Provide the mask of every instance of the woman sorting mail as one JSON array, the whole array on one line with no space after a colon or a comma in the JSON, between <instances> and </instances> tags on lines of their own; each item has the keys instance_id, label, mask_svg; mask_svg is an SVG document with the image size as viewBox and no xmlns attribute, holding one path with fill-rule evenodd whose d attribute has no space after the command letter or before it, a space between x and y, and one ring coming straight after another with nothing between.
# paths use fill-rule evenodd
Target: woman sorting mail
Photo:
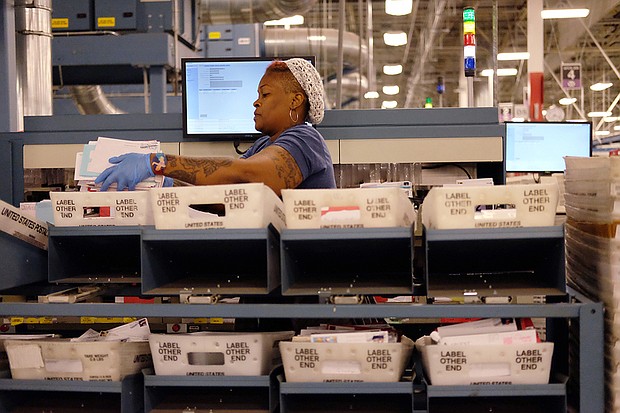
<instances>
[{"instance_id":1,"label":"woman sorting mail","mask_svg":"<svg viewBox=\"0 0 620 413\"><path fill-rule=\"evenodd\" d=\"M134 189L139 182L156 174L162 175L194 185L230 184L260 182L264 183L280 196L282 189L299 188L336 188L332 161L325 142L319 132L308 123L317 124L322 121L324 113L323 86L319 74L311 63L301 57L283 61L275 61L268 66L258 86L258 97L253 104L255 129L264 134L239 159L219 157L194 157L171 155L160 153L142 154L130 153L110 158L111 165L96 178L95 183L101 185L100 191L106 191L112 183L117 183L117 190Z\"/></svg>"}]
</instances>

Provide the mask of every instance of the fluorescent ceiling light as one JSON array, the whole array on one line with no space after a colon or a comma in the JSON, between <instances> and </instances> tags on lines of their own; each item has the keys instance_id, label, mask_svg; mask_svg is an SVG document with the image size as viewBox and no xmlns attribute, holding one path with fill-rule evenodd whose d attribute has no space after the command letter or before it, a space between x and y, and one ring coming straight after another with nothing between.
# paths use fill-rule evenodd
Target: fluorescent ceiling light
<instances>
[{"instance_id":1,"label":"fluorescent ceiling light","mask_svg":"<svg viewBox=\"0 0 620 413\"><path fill-rule=\"evenodd\" d=\"M616 127L615 125L613 129L616 131L620 131L620 125L617 125Z\"/></svg>"},{"instance_id":2,"label":"fluorescent ceiling light","mask_svg":"<svg viewBox=\"0 0 620 413\"><path fill-rule=\"evenodd\" d=\"M497 74L499 76L515 76L518 72L516 68L499 68ZM493 76L494 71L492 70L494 69L485 69L481 71L480 75L483 76L488 77Z\"/></svg>"},{"instance_id":3,"label":"fluorescent ceiling light","mask_svg":"<svg viewBox=\"0 0 620 413\"><path fill-rule=\"evenodd\" d=\"M613 87L613 83L609 82L598 82L598 83L591 85L590 88L593 91L602 91L611 87L612 85Z\"/></svg>"},{"instance_id":4,"label":"fluorescent ceiling light","mask_svg":"<svg viewBox=\"0 0 620 413\"><path fill-rule=\"evenodd\" d=\"M384 94L389 95L395 95L399 93L399 86L395 85L390 85L388 86L383 86L382 90Z\"/></svg>"},{"instance_id":5,"label":"fluorescent ceiling light","mask_svg":"<svg viewBox=\"0 0 620 413\"><path fill-rule=\"evenodd\" d=\"M313 36L309 36L308 35L307 40L312 41L319 41L319 42L327 40L325 35L315 35Z\"/></svg>"},{"instance_id":6,"label":"fluorescent ceiling light","mask_svg":"<svg viewBox=\"0 0 620 413\"><path fill-rule=\"evenodd\" d=\"M293 25L300 25L304 24L304 17L301 15L294 15L294 16L282 18L283 19L265 21L264 24L266 26L284 26L287 28Z\"/></svg>"},{"instance_id":7,"label":"fluorescent ceiling light","mask_svg":"<svg viewBox=\"0 0 620 413\"><path fill-rule=\"evenodd\" d=\"M561 98L559 101L560 104L565 106L570 105L576 102L577 99L572 97L563 97L565 98Z\"/></svg>"},{"instance_id":8,"label":"fluorescent ceiling light","mask_svg":"<svg viewBox=\"0 0 620 413\"><path fill-rule=\"evenodd\" d=\"M612 112L593 111L594 112L590 112L586 115L589 117L608 117L612 115Z\"/></svg>"},{"instance_id":9,"label":"fluorescent ceiling light","mask_svg":"<svg viewBox=\"0 0 620 413\"><path fill-rule=\"evenodd\" d=\"M589 16L589 9L585 8L580 9L549 9L541 11L541 17L544 19L551 19L574 18L581 18Z\"/></svg>"},{"instance_id":10,"label":"fluorescent ceiling light","mask_svg":"<svg viewBox=\"0 0 620 413\"><path fill-rule=\"evenodd\" d=\"M609 123L615 122L620 118L616 116L610 116L608 117L604 117L603 120L604 122Z\"/></svg>"},{"instance_id":11,"label":"fluorescent ceiling light","mask_svg":"<svg viewBox=\"0 0 620 413\"><path fill-rule=\"evenodd\" d=\"M389 46L401 46L407 44L407 34L403 31L390 31L383 34L384 43Z\"/></svg>"},{"instance_id":12,"label":"fluorescent ceiling light","mask_svg":"<svg viewBox=\"0 0 620 413\"><path fill-rule=\"evenodd\" d=\"M402 73L403 66L399 64L395 64L397 65L384 65L383 68L383 73L387 75L397 75L401 73Z\"/></svg>"},{"instance_id":13,"label":"fluorescent ceiling light","mask_svg":"<svg viewBox=\"0 0 620 413\"><path fill-rule=\"evenodd\" d=\"M369 91L364 94L364 98L369 99L375 99L379 98L379 93L376 91Z\"/></svg>"},{"instance_id":14,"label":"fluorescent ceiling light","mask_svg":"<svg viewBox=\"0 0 620 413\"><path fill-rule=\"evenodd\" d=\"M383 101L382 104L381 108L384 109L389 109L396 108L397 106L397 101L393 100L389 100L391 101Z\"/></svg>"},{"instance_id":15,"label":"fluorescent ceiling light","mask_svg":"<svg viewBox=\"0 0 620 413\"><path fill-rule=\"evenodd\" d=\"M530 56L530 52L507 52L505 53L498 53L497 58L498 61L502 61L523 60L528 60Z\"/></svg>"},{"instance_id":16,"label":"fluorescent ceiling light","mask_svg":"<svg viewBox=\"0 0 620 413\"><path fill-rule=\"evenodd\" d=\"M598 130L600 131L595 131L595 135L598 136L606 136L610 134L610 131L604 130Z\"/></svg>"},{"instance_id":17,"label":"fluorescent ceiling light","mask_svg":"<svg viewBox=\"0 0 620 413\"><path fill-rule=\"evenodd\" d=\"M390 15L394 15L399 16L410 14L412 11L412 0L386 0L385 5L385 12Z\"/></svg>"}]
</instances>

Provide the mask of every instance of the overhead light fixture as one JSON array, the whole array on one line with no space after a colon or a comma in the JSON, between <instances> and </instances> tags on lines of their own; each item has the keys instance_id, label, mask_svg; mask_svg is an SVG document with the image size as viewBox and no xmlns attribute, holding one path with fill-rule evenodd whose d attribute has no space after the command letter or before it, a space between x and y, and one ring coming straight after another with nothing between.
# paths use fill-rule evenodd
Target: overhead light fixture
<instances>
[{"instance_id":1,"label":"overhead light fixture","mask_svg":"<svg viewBox=\"0 0 620 413\"><path fill-rule=\"evenodd\" d=\"M620 125L616 125L618 126L614 126L613 129L615 131L620 131Z\"/></svg>"},{"instance_id":2,"label":"overhead light fixture","mask_svg":"<svg viewBox=\"0 0 620 413\"><path fill-rule=\"evenodd\" d=\"M498 53L497 58L498 61L507 61L524 60L528 60L530 56L530 52L507 52L505 53Z\"/></svg>"},{"instance_id":3,"label":"overhead light fixture","mask_svg":"<svg viewBox=\"0 0 620 413\"><path fill-rule=\"evenodd\" d=\"M499 68L497 72L498 77L499 76L516 76L518 72L519 71L515 68ZM486 77L488 77L493 76L494 70L492 69L485 69L481 71L480 75Z\"/></svg>"},{"instance_id":4,"label":"overhead light fixture","mask_svg":"<svg viewBox=\"0 0 620 413\"><path fill-rule=\"evenodd\" d=\"M399 86L397 85L390 85L388 86L383 86L382 90L384 94L389 95L395 95L399 93Z\"/></svg>"},{"instance_id":5,"label":"overhead light fixture","mask_svg":"<svg viewBox=\"0 0 620 413\"><path fill-rule=\"evenodd\" d=\"M552 19L575 18L583 18L588 16L590 11L586 8L581 8L579 9L549 9L541 11L541 15L542 19Z\"/></svg>"},{"instance_id":6,"label":"overhead light fixture","mask_svg":"<svg viewBox=\"0 0 620 413\"><path fill-rule=\"evenodd\" d=\"M610 82L598 82L598 83L591 85L590 88L593 91L602 91L607 89L614 85Z\"/></svg>"},{"instance_id":7,"label":"overhead light fixture","mask_svg":"<svg viewBox=\"0 0 620 413\"><path fill-rule=\"evenodd\" d=\"M383 68L383 73L387 75L397 75L401 73L402 73L403 68L401 64L397 64L393 65L384 65Z\"/></svg>"},{"instance_id":8,"label":"overhead light fixture","mask_svg":"<svg viewBox=\"0 0 620 413\"><path fill-rule=\"evenodd\" d=\"M400 16L410 14L412 11L412 0L385 0L385 12L390 15Z\"/></svg>"},{"instance_id":9,"label":"overhead light fixture","mask_svg":"<svg viewBox=\"0 0 620 413\"><path fill-rule=\"evenodd\" d=\"M620 118L616 116L610 116L608 117L604 117L603 120L604 122L609 123L615 122L619 120Z\"/></svg>"},{"instance_id":10,"label":"overhead light fixture","mask_svg":"<svg viewBox=\"0 0 620 413\"><path fill-rule=\"evenodd\" d=\"M600 131L595 131L595 135L598 136L606 136L610 134L610 131L604 130L598 130Z\"/></svg>"},{"instance_id":11,"label":"overhead light fixture","mask_svg":"<svg viewBox=\"0 0 620 413\"><path fill-rule=\"evenodd\" d=\"M393 100L389 100L391 101L383 101L381 107L383 109L392 109L397 107L397 101Z\"/></svg>"},{"instance_id":12,"label":"overhead light fixture","mask_svg":"<svg viewBox=\"0 0 620 413\"><path fill-rule=\"evenodd\" d=\"M383 34L384 43L389 46L401 46L407 44L407 34L403 31L390 31Z\"/></svg>"},{"instance_id":13,"label":"overhead light fixture","mask_svg":"<svg viewBox=\"0 0 620 413\"><path fill-rule=\"evenodd\" d=\"M324 35L310 35L312 36L308 36L307 39L309 41L322 42L326 40L328 38Z\"/></svg>"},{"instance_id":14,"label":"overhead light fixture","mask_svg":"<svg viewBox=\"0 0 620 413\"><path fill-rule=\"evenodd\" d=\"M364 98L369 99L375 99L379 98L379 93L376 91L369 91L364 94Z\"/></svg>"},{"instance_id":15,"label":"overhead light fixture","mask_svg":"<svg viewBox=\"0 0 620 413\"><path fill-rule=\"evenodd\" d=\"M295 16L286 17L281 19L265 21L264 24L266 26L283 26L288 29L293 25L300 25L304 24L304 17L301 15L293 15Z\"/></svg>"},{"instance_id":16,"label":"overhead light fixture","mask_svg":"<svg viewBox=\"0 0 620 413\"><path fill-rule=\"evenodd\" d=\"M559 100L559 104L566 106L570 105L576 102L577 99L572 97L564 97Z\"/></svg>"},{"instance_id":17,"label":"overhead light fixture","mask_svg":"<svg viewBox=\"0 0 620 413\"><path fill-rule=\"evenodd\" d=\"M598 111L588 112L587 116L590 117L594 118L595 117L608 117L612 115L612 112L610 112Z\"/></svg>"}]
</instances>

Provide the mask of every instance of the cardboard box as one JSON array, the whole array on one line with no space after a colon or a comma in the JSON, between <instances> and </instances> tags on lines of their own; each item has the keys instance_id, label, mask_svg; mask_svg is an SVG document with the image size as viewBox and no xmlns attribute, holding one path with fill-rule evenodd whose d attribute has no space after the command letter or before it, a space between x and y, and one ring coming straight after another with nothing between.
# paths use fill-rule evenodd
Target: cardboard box
<instances>
[{"instance_id":1,"label":"cardboard box","mask_svg":"<svg viewBox=\"0 0 620 413\"><path fill-rule=\"evenodd\" d=\"M554 225L559 193L557 182L546 184L494 186L474 187L435 187L430 190L423 203L422 210L422 222L426 228L433 229L499 228L550 226Z\"/></svg>"},{"instance_id":2,"label":"cardboard box","mask_svg":"<svg viewBox=\"0 0 620 413\"><path fill-rule=\"evenodd\" d=\"M547 384L549 380L554 343L542 343L507 345L440 345L432 344L430 337L425 336L417 340L415 344L422 357L422 361L425 374L432 385L479 385L518 384Z\"/></svg>"},{"instance_id":3,"label":"cardboard box","mask_svg":"<svg viewBox=\"0 0 620 413\"><path fill-rule=\"evenodd\" d=\"M120 226L153 225L153 218L149 198L149 193L145 191L108 191L104 192L56 192L50 193L54 217L54 226Z\"/></svg>"},{"instance_id":4,"label":"cardboard box","mask_svg":"<svg viewBox=\"0 0 620 413\"><path fill-rule=\"evenodd\" d=\"M287 229L344 228L412 227L416 220L416 213L411 202L402 189L395 187L376 187L374 188L317 189L297 189L283 190L282 194L287 222Z\"/></svg>"},{"instance_id":5,"label":"cardboard box","mask_svg":"<svg viewBox=\"0 0 620 413\"><path fill-rule=\"evenodd\" d=\"M273 367L281 362L277 343L282 340L289 340L295 333L291 331L274 332L245 333L235 332L204 332L185 334L151 334L149 341L153 358L155 373L161 375L214 376L256 376L269 374Z\"/></svg>"},{"instance_id":6,"label":"cardboard box","mask_svg":"<svg viewBox=\"0 0 620 413\"><path fill-rule=\"evenodd\" d=\"M47 223L34 218L27 213L5 202L0 200L0 230L12 236L22 240L43 250L47 250L48 240L48 228Z\"/></svg>"},{"instance_id":7,"label":"cardboard box","mask_svg":"<svg viewBox=\"0 0 620 413\"><path fill-rule=\"evenodd\" d=\"M249 228L265 228L271 224L280 232L286 225L282 202L272 190L264 184L256 183L248 184L197 186L150 189L151 201L156 229L178 229Z\"/></svg>"},{"instance_id":8,"label":"cardboard box","mask_svg":"<svg viewBox=\"0 0 620 413\"><path fill-rule=\"evenodd\" d=\"M139 373L143 369L153 365L148 342L97 341L93 342L72 342L67 339L43 339L41 340L5 340L5 346L9 361L12 378L17 379L65 380L92 381L121 381L125 376Z\"/></svg>"},{"instance_id":9,"label":"cardboard box","mask_svg":"<svg viewBox=\"0 0 620 413\"><path fill-rule=\"evenodd\" d=\"M300 342L280 342L280 347L284 368L286 381L291 382L396 382L400 381L411 355L414 345L411 340L403 336L400 343L322 343Z\"/></svg>"}]
</instances>

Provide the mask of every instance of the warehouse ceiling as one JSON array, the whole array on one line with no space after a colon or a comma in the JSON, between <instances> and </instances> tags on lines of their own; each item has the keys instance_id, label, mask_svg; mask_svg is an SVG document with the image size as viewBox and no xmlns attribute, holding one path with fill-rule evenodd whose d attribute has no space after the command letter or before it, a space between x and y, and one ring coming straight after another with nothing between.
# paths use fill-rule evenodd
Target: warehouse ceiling
<instances>
[{"instance_id":1,"label":"warehouse ceiling","mask_svg":"<svg viewBox=\"0 0 620 413\"><path fill-rule=\"evenodd\" d=\"M477 69L493 68L493 50L495 44L498 52L527 51L527 0L413 0L413 13L403 16L386 15L384 0L362 1L349 0L345 2L318 0L305 15L304 28L339 28L343 21L346 31L358 34L363 44L368 44L369 23L368 10L372 8L372 55L352 64L361 67L362 76L368 80L372 89L372 75L367 69L371 60L376 78L375 88L381 96L375 100L357 99L361 92L353 99L332 97L331 105L337 107L353 106L365 108L380 107L383 100L397 100L397 107L423 107L427 97L431 98L434 106L459 107L459 89L467 91L466 84L461 81L463 40L462 31L462 12L464 7L475 7L476 14ZM610 64L620 68L620 30L617 24L620 18L620 0L571 0L545 1L544 8L588 7L591 15L582 19L544 20L545 79L544 90L545 108L556 104L565 94L560 85L560 63L578 62L582 64L583 100L580 91L567 91L578 100L574 106L564 107L567 118L572 119L591 111L607 111L620 91L620 78ZM517 76L497 77L498 93L489 95L492 103L522 103L528 78L527 61L496 62L499 68L517 68ZM383 32L401 30L408 34L408 44L403 46L386 46L383 40ZM404 70L400 75L388 76L381 72L384 64L402 64ZM603 92L592 92L588 85L604 80L614 83L613 87ZM495 82L477 74L474 80L474 91L482 89ZM324 65L334 65L339 56L318 56L319 69ZM382 86L397 85L400 90L399 95L389 96L382 93ZM440 96L437 92L438 77L443 77L445 92ZM497 31L493 29L494 19L497 23ZM597 44L604 50L605 54L600 51ZM596 127L599 119L593 119ZM613 114L620 115L615 108Z\"/></svg>"}]
</instances>

